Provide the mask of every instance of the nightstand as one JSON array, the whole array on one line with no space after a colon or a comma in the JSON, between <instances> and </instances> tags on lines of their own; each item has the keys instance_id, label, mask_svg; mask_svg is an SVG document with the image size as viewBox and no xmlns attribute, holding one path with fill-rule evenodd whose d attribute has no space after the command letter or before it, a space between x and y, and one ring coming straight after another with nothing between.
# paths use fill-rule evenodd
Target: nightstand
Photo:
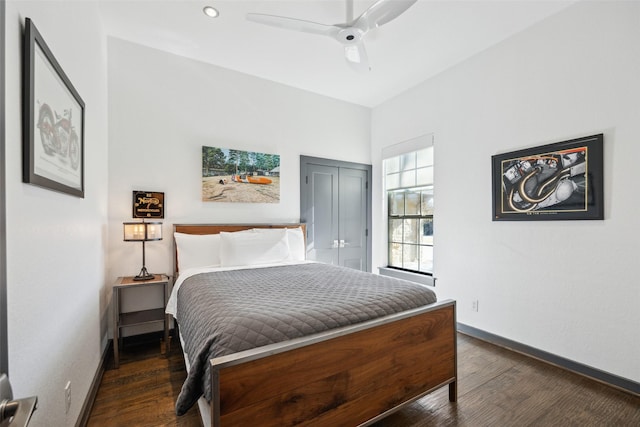
<instances>
[{"instance_id":1,"label":"nightstand","mask_svg":"<svg viewBox=\"0 0 640 427\"><path fill-rule=\"evenodd\" d=\"M168 354L170 348L169 333L170 316L165 313L165 309L169 296L169 276L162 274L156 274L153 279L142 281L136 281L131 277L119 277L113 286L113 296L112 300L113 308L113 317L114 321L113 328L114 367L119 369L119 346L120 342L121 328L126 327L146 324L156 322L164 322L164 335L165 353ZM164 303L162 307L144 310L128 312L121 312L121 304L126 294L126 289L138 288L142 287L162 287L164 295Z\"/></svg>"}]
</instances>

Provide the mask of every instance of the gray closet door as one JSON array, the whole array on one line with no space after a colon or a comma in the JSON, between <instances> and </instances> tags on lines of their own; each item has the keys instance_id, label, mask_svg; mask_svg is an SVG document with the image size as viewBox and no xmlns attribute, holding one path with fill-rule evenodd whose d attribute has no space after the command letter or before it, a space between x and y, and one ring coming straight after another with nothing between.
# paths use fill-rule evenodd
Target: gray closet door
<instances>
[{"instance_id":1,"label":"gray closet door","mask_svg":"<svg viewBox=\"0 0 640 427\"><path fill-rule=\"evenodd\" d=\"M339 229L337 220L339 216L339 205L338 192L339 171L337 167L309 164L307 172L308 180L305 191L308 216L302 222L307 223L307 259L314 260L330 264L339 264L339 253L338 249L339 235Z\"/></svg>"},{"instance_id":2,"label":"gray closet door","mask_svg":"<svg viewBox=\"0 0 640 427\"><path fill-rule=\"evenodd\" d=\"M371 222L371 196L368 184L371 173L371 166L345 162L301 156L301 221L307 223L307 259L336 265L340 265L364 271L371 271L371 239L368 232Z\"/></svg>"},{"instance_id":3,"label":"gray closet door","mask_svg":"<svg viewBox=\"0 0 640 427\"><path fill-rule=\"evenodd\" d=\"M338 222L339 236L338 241L339 265L365 271L370 271L367 256L367 237L368 232L367 225L367 171L348 168L339 168L339 215Z\"/></svg>"}]
</instances>

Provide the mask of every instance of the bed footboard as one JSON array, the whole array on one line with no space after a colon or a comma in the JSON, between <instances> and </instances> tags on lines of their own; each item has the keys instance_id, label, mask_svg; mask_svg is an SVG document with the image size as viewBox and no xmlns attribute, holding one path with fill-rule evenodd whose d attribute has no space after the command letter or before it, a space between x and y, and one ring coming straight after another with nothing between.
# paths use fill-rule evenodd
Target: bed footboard
<instances>
[{"instance_id":1,"label":"bed footboard","mask_svg":"<svg viewBox=\"0 0 640 427\"><path fill-rule=\"evenodd\" d=\"M424 307L356 325L218 358L211 360L212 389L211 414L213 427L258 425L264 426L311 425L368 425L441 386L449 385L449 400L456 401L456 330L455 301L447 300Z\"/></svg>"}]
</instances>

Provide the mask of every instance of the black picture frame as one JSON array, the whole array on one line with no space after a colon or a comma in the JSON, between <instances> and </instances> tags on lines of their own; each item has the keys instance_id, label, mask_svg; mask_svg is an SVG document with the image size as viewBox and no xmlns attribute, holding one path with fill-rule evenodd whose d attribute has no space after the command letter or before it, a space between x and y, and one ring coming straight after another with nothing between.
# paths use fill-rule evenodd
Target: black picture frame
<instances>
[{"instance_id":1,"label":"black picture frame","mask_svg":"<svg viewBox=\"0 0 640 427\"><path fill-rule=\"evenodd\" d=\"M159 192L141 191L137 190L133 191L132 210L132 217L135 218L160 219L164 218L164 192Z\"/></svg>"},{"instance_id":2,"label":"black picture frame","mask_svg":"<svg viewBox=\"0 0 640 427\"><path fill-rule=\"evenodd\" d=\"M584 137L511 152L492 156L493 212L493 221L585 220L604 220L603 133Z\"/></svg>"},{"instance_id":3,"label":"black picture frame","mask_svg":"<svg viewBox=\"0 0 640 427\"><path fill-rule=\"evenodd\" d=\"M23 182L82 198L85 198L84 171L84 116L85 104L56 59L31 19L26 17L25 24L23 61Z\"/></svg>"}]
</instances>

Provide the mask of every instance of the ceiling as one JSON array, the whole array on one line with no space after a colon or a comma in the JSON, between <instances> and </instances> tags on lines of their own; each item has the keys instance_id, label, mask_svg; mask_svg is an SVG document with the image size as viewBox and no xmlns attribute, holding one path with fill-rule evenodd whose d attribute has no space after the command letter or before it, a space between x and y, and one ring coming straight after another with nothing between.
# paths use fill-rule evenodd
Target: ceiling
<instances>
[{"instance_id":1,"label":"ceiling","mask_svg":"<svg viewBox=\"0 0 640 427\"><path fill-rule=\"evenodd\" d=\"M343 47L333 39L319 35L303 33L267 26L246 20L245 15L250 12L284 16L327 24L344 23L347 15L346 0L168 0L101 0L99 9L108 35L330 97L369 107L374 107L406 90L569 6L574 0L420 0L395 20L368 32L364 38L371 68L367 73L357 73L345 63ZM376 0L353 0L354 17L358 16ZM219 18L208 18L202 10L208 4L220 10Z\"/></svg>"}]
</instances>

